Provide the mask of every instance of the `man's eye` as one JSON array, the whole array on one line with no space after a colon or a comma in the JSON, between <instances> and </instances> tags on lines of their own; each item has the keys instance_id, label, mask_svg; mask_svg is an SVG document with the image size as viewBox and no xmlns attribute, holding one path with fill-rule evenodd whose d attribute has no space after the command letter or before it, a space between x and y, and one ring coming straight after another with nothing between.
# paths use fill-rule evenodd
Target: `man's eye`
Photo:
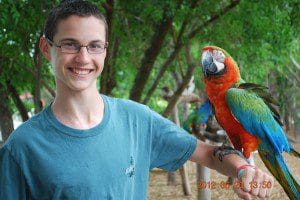
<instances>
[{"instance_id":1,"label":"man's eye","mask_svg":"<svg viewBox=\"0 0 300 200\"><path fill-rule=\"evenodd\" d=\"M103 45L101 44L91 44L90 43L89 48L96 49L102 49L103 47Z\"/></svg>"},{"instance_id":2,"label":"man's eye","mask_svg":"<svg viewBox=\"0 0 300 200\"><path fill-rule=\"evenodd\" d=\"M66 48L78 48L79 45L75 43L64 43L60 45Z\"/></svg>"}]
</instances>

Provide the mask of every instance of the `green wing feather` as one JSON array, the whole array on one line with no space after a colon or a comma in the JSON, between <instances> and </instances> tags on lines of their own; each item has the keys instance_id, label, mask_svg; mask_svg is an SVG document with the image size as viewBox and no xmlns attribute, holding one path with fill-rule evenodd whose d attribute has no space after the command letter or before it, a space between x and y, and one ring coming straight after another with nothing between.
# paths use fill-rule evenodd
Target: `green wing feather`
<instances>
[{"instance_id":1,"label":"green wing feather","mask_svg":"<svg viewBox=\"0 0 300 200\"><path fill-rule=\"evenodd\" d=\"M275 120L282 126L283 126L283 121L282 123L280 115L275 107L275 106L279 106L279 105L278 101L273 98L268 90L268 87L262 85L251 83L242 83L236 87L243 89L254 92L255 93L260 97L262 98L265 103L269 108L272 112L272 114Z\"/></svg>"}]
</instances>

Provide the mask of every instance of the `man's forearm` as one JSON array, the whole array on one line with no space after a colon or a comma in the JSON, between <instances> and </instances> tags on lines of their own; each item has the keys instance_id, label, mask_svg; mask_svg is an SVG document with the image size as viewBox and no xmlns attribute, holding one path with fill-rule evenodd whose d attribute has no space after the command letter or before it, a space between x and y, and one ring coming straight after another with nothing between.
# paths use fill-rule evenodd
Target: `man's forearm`
<instances>
[{"instance_id":1,"label":"man's forearm","mask_svg":"<svg viewBox=\"0 0 300 200\"><path fill-rule=\"evenodd\" d=\"M218 151L214 157L211 152L211 155L210 154L212 161L212 166L207 166L209 167L216 170L221 173L227 176L234 177L232 178L237 178L236 175L236 169L243 165L248 164L245 160L238 155L236 154L231 154L227 155L220 161L218 157L219 153L221 153L221 151ZM215 146L213 146L211 151L212 152Z\"/></svg>"},{"instance_id":2,"label":"man's forearm","mask_svg":"<svg viewBox=\"0 0 300 200\"><path fill-rule=\"evenodd\" d=\"M222 160L221 162L218 157L218 156L221 151L218 151L214 157L213 154L213 149L217 146L210 145L198 140L197 147L195 151L190 160L198 163L201 165L206 166L212 169L214 169L223 174L232 177L236 177L236 169L239 167L243 165L248 164L244 159L239 156L235 154L230 154L225 156Z\"/></svg>"}]
</instances>

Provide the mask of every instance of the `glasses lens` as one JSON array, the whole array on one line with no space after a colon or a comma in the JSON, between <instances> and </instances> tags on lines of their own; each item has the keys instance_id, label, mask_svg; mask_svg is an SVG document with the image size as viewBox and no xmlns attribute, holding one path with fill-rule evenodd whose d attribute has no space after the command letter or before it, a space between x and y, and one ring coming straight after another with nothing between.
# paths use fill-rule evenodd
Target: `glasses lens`
<instances>
[{"instance_id":1,"label":"glasses lens","mask_svg":"<svg viewBox=\"0 0 300 200\"><path fill-rule=\"evenodd\" d=\"M108 44L98 43L94 43L90 44L87 46L83 46L77 43L71 42L65 42L67 43L62 43L59 47L61 48L61 52L66 53L76 54L77 53L80 51L81 47L86 47L88 52L91 54L99 54L103 53L107 45Z\"/></svg>"},{"instance_id":2,"label":"glasses lens","mask_svg":"<svg viewBox=\"0 0 300 200\"><path fill-rule=\"evenodd\" d=\"M61 44L61 51L65 53L77 53L80 48L80 45L75 43L71 43L72 42L68 43L65 43Z\"/></svg>"},{"instance_id":3,"label":"glasses lens","mask_svg":"<svg viewBox=\"0 0 300 200\"><path fill-rule=\"evenodd\" d=\"M91 44L87 46L88 50L89 53L96 54L103 53L105 48L105 44L95 43L96 44Z\"/></svg>"}]
</instances>

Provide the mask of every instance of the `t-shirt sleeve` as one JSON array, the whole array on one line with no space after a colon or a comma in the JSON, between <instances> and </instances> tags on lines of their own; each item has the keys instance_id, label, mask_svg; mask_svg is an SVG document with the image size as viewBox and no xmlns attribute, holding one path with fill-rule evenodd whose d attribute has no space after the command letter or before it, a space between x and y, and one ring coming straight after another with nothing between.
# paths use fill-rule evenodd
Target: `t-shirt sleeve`
<instances>
[{"instance_id":1,"label":"t-shirt sleeve","mask_svg":"<svg viewBox=\"0 0 300 200\"><path fill-rule=\"evenodd\" d=\"M169 171L174 171L181 167L190 157L193 153L196 147L197 141L195 137L189 134L181 128L169 120L150 110L152 118L152 145L150 163L150 169L155 167L163 169Z\"/></svg>"},{"instance_id":2,"label":"t-shirt sleeve","mask_svg":"<svg viewBox=\"0 0 300 200\"><path fill-rule=\"evenodd\" d=\"M26 199L26 186L25 179L21 170L19 166L11 155L9 150L5 147L2 147L0 150L0 199L12 200L19 199Z\"/></svg>"}]
</instances>

